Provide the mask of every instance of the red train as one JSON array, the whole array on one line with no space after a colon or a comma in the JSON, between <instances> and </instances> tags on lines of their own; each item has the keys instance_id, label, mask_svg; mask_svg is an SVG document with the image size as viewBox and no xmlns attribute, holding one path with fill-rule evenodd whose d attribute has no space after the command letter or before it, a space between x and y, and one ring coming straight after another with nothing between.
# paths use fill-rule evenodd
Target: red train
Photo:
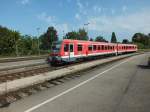
<instances>
[{"instance_id":1,"label":"red train","mask_svg":"<svg viewBox=\"0 0 150 112\"><path fill-rule=\"evenodd\" d=\"M129 44L109 43L101 42L85 41L77 40L63 39L65 40L53 42L50 56L49 56L48 60L51 64L66 63L71 62L75 62L75 61L87 58L91 58L96 57L103 55L116 55L126 53L132 52L136 52L137 50L137 46L133 44Z\"/></svg>"}]
</instances>

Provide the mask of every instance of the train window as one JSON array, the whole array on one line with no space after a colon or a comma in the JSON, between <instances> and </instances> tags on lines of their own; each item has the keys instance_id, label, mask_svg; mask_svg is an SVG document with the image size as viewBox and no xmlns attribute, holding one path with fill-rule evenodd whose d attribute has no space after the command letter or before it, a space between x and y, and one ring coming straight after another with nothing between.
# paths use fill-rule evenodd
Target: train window
<instances>
[{"instance_id":1,"label":"train window","mask_svg":"<svg viewBox=\"0 0 150 112\"><path fill-rule=\"evenodd\" d=\"M114 49L112 47L114 46L110 46L110 50Z\"/></svg>"},{"instance_id":2,"label":"train window","mask_svg":"<svg viewBox=\"0 0 150 112\"><path fill-rule=\"evenodd\" d=\"M105 46L105 50L107 50L107 46Z\"/></svg>"},{"instance_id":3,"label":"train window","mask_svg":"<svg viewBox=\"0 0 150 112\"><path fill-rule=\"evenodd\" d=\"M74 45L70 44L70 52L73 52L73 46Z\"/></svg>"},{"instance_id":4,"label":"train window","mask_svg":"<svg viewBox=\"0 0 150 112\"><path fill-rule=\"evenodd\" d=\"M92 45L89 45L88 48L89 51L92 51Z\"/></svg>"},{"instance_id":5,"label":"train window","mask_svg":"<svg viewBox=\"0 0 150 112\"><path fill-rule=\"evenodd\" d=\"M70 45L66 44L64 46L64 51L67 52L68 52L69 48L69 46Z\"/></svg>"},{"instance_id":6,"label":"train window","mask_svg":"<svg viewBox=\"0 0 150 112\"><path fill-rule=\"evenodd\" d=\"M82 51L82 45L78 45L78 51Z\"/></svg>"},{"instance_id":7,"label":"train window","mask_svg":"<svg viewBox=\"0 0 150 112\"><path fill-rule=\"evenodd\" d=\"M111 46L109 46L109 50L111 50Z\"/></svg>"},{"instance_id":8,"label":"train window","mask_svg":"<svg viewBox=\"0 0 150 112\"><path fill-rule=\"evenodd\" d=\"M100 50L100 44L98 47L98 50Z\"/></svg>"},{"instance_id":9,"label":"train window","mask_svg":"<svg viewBox=\"0 0 150 112\"><path fill-rule=\"evenodd\" d=\"M102 50L104 50L104 45L102 45Z\"/></svg>"},{"instance_id":10,"label":"train window","mask_svg":"<svg viewBox=\"0 0 150 112\"><path fill-rule=\"evenodd\" d=\"M93 50L96 50L96 45L93 45Z\"/></svg>"}]
</instances>

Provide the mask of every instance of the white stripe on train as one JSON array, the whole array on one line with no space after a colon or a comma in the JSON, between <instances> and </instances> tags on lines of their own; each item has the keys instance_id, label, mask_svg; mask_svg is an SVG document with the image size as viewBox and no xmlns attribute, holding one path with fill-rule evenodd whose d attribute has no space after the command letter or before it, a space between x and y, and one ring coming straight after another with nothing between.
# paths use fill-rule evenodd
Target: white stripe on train
<instances>
[{"instance_id":1,"label":"white stripe on train","mask_svg":"<svg viewBox=\"0 0 150 112\"><path fill-rule=\"evenodd\" d=\"M107 52L103 53L105 52L101 53L93 53L86 55L87 54L74 55L70 56L72 55L68 56L61 56L61 58L71 58L76 57L74 58L79 57L83 57L94 56L101 55L110 54L114 54L118 52L113 51L115 52ZM128 52L132 52L136 50L129 50L127 51L118 51L119 53Z\"/></svg>"}]
</instances>

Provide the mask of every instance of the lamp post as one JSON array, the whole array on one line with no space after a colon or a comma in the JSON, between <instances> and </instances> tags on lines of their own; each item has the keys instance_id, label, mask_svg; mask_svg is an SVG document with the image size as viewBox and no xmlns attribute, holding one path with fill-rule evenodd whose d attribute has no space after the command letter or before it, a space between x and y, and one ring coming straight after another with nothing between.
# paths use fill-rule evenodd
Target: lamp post
<instances>
[{"instance_id":1,"label":"lamp post","mask_svg":"<svg viewBox=\"0 0 150 112\"><path fill-rule=\"evenodd\" d=\"M38 37L37 38L38 42L38 53L40 56L40 38L38 38L39 37L39 32L40 28L38 26L37 30Z\"/></svg>"},{"instance_id":2,"label":"lamp post","mask_svg":"<svg viewBox=\"0 0 150 112\"><path fill-rule=\"evenodd\" d=\"M17 58L19 56L18 49L18 40L16 40L16 36L14 37L15 47L15 51Z\"/></svg>"},{"instance_id":3,"label":"lamp post","mask_svg":"<svg viewBox=\"0 0 150 112\"><path fill-rule=\"evenodd\" d=\"M87 25L87 37L88 35L88 25L91 23L87 22L89 23L85 23L84 26L86 27Z\"/></svg>"},{"instance_id":4,"label":"lamp post","mask_svg":"<svg viewBox=\"0 0 150 112\"><path fill-rule=\"evenodd\" d=\"M63 29L63 40L65 38L65 34Z\"/></svg>"},{"instance_id":5,"label":"lamp post","mask_svg":"<svg viewBox=\"0 0 150 112\"><path fill-rule=\"evenodd\" d=\"M87 26L87 34L88 32L88 25L91 23L87 22L89 23L85 23L84 26Z\"/></svg>"}]
</instances>

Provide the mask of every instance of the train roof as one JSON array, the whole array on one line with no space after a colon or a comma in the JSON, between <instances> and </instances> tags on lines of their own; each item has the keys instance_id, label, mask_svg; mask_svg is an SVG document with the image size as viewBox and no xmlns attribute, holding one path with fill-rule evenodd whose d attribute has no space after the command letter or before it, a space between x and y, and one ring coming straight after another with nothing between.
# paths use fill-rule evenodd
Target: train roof
<instances>
[{"instance_id":1,"label":"train roof","mask_svg":"<svg viewBox=\"0 0 150 112\"><path fill-rule=\"evenodd\" d=\"M68 39L64 39L61 41L68 42L73 42L86 43L99 44L99 43L103 44L107 44L116 45L117 43L113 43L107 42L109 43L105 42L96 42L92 41L78 40ZM118 43L118 46L119 45L123 45L134 46L132 45L137 46L134 44L126 44Z\"/></svg>"},{"instance_id":2,"label":"train roof","mask_svg":"<svg viewBox=\"0 0 150 112\"><path fill-rule=\"evenodd\" d=\"M73 42L86 43L91 43L96 44L100 43L105 44L114 44L116 43L111 43L107 42L109 43L105 42L99 42L91 41L79 40L66 39L65 39L62 41L69 42Z\"/></svg>"}]
</instances>

